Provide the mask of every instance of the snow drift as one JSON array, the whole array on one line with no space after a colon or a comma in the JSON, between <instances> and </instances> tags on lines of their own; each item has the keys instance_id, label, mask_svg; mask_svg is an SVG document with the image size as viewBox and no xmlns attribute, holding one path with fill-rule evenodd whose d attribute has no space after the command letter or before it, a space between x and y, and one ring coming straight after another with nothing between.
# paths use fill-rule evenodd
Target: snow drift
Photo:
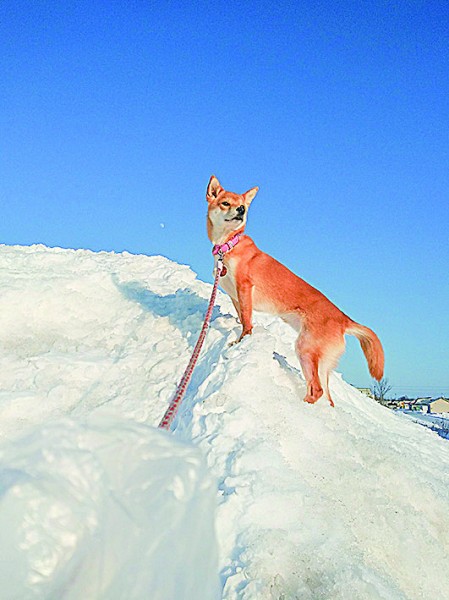
<instances>
[{"instance_id":1,"label":"snow drift","mask_svg":"<svg viewBox=\"0 0 449 600\"><path fill-rule=\"evenodd\" d=\"M174 440L162 431L116 419L98 418L82 425L64 419L39 428L31 435L4 448L0 456L3 467L0 471L1 497L0 528L4 542L0 547L1 598L119 599L139 599L150 597L155 600L186 597L210 600L217 597L218 585L214 523L215 490L199 451Z\"/></svg>"},{"instance_id":2,"label":"snow drift","mask_svg":"<svg viewBox=\"0 0 449 600\"><path fill-rule=\"evenodd\" d=\"M175 427L168 482L185 472L176 439L196 447L181 450L184 461L191 451L197 466L198 487L190 491L208 515L208 480L197 454L204 456L217 493L215 523L222 599L414 599L443 597L449 587L449 446L446 440L373 402L346 384L337 373L330 380L336 409L324 401L312 406L302 403L306 388L293 349L294 332L276 318L256 315L254 335L236 346L228 347L239 331L229 299L220 294L206 343ZM0 428L3 466L0 523L19 522L29 508L9 501L16 482L10 473L34 473L29 499L38 498L51 471L52 493L45 497L42 525L34 531L35 544L49 545L56 532L72 534L72 557L100 556L109 564L125 564L127 556L149 556L152 535L145 535L151 498L145 492L145 477L153 478L144 452L133 451L135 435L144 447L157 446L151 427L159 422L188 360L205 312L210 286L197 280L192 270L163 258L32 247L1 247L0 252L0 336L2 367L0 374ZM91 464L100 465L111 481L118 482L114 491L136 525L135 535L120 526L120 510L110 512L113 526L106 532L101 508L90 498L98 483L98 470L88 468L76 496L76 515L89 514L99 528L93 536L81 519L66 523L57 510L60 495L83 463L76 458L88 444ZM195 537L197 515L190 507L186 523L178 522L183 535L175 535L173 569L186 582L196 572L213 586L214 537L211 526ZM92 580L93 566L79 558L76 573L63 566L47 579L47 587L32 597L54 597L47 590L58 590L58 598L81 598L77 591ZM150 598L158 583L143 572L149 564L144 560L122 574L115 598L129 598L137 576ZM21 574L16 579L26 592L30 574L27 549L14 535L10 543L2 536L3 556L13 553ZM107 438L117 462L97 455L98 427ZM60 451L60 459L42 467L36 455ZM139 473L139 485L132 487L120 475L123 470ZM107 591L112 570L104 569L98 589ZM110 485L99 494L112 506ZM155 454L154 473L166 470ZM167 592L167 599L195 598L199 595L172 596ZM151 520L150 527L157 538L157 523Z\"/></svg>"}]
</instances>

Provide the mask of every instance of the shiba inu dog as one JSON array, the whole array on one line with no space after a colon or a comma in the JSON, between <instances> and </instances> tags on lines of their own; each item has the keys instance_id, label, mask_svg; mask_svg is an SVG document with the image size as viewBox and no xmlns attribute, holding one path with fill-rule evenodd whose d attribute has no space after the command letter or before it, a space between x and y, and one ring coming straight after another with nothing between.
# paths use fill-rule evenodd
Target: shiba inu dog
<instances>
[{"instance_id":1,"label":"shiba inu dog","mask_svg":"<svg viewBox=\"0 0 449 600\"><path fill-rule=\"evenodd\" d=\"M329 392L329 374L336 366L345 348L344 334L351 334L358 338L366 358L371 375L378 380L382 379L384 367L384 353L379 338L371 329L355 322L341 311L319 291L300 278L279 262L259 249L250 237L244 234L249 206L258 192L257 186L241 195L227 191L221 186L216 176L212 176L207 187L206 198L208 202L207 225L208 237L214 245L213 254L222 254L226 273L221 277L220 284L231 298L242 326L242 332L237 342L252 333L252 310L260 311L278 315L299 332L295 347L307 385L306 402L315 403L324 393L332 406L333 402Z\"/></svg>"}]
</instances>

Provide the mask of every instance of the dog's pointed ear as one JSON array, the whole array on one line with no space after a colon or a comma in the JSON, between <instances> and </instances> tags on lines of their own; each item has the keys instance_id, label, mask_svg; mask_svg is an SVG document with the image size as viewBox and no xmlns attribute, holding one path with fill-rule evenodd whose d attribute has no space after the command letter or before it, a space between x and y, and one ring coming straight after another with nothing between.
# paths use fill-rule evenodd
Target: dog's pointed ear
<instances>
[{"instance_id":1,"label":"dog's pointed ear","mask_svg":"<svg viewBox=\"0 0 449 600\"><path fill-rule=\"evenodd\" d=\"M259 188L258 187L254 187L248 191L243 195L245 200L245 203L249 205L252 201L256 195L259 190Z\"/></svg>"},{"instance_id":2,"label":"dog's pointed ear","mask_svg":"<svg viewBox=\"0 0 449 600\"><path fill-rule=\"evenodd\" d=\"M218 180L214 175L212 175L209 181L208 188L207 186L206 198L208 202L212 202L218 195L223 189Z\"/></svg>"}]
</instances>

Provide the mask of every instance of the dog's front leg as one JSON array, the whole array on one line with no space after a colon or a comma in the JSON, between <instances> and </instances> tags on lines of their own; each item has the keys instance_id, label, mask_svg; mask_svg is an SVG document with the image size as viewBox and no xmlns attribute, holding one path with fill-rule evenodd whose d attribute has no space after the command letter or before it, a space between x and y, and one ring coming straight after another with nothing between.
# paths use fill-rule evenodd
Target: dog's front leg
<instances>
[{"instance_id":1,"label":"dog's front leg","mask_svg":"<svg viewBox=\"0 0 449 600\"><path fill-rule=\"evenodd\" d=\"M240 309L239 314L242 326L242 332L236 343L240 342L244 336L252 334L253 325L252 324L252 303L253 285L248 281L237 282L237 290L239 307Z\"/></svg>"},{"instance_id":2,"label":"dog's front leg","mask_svg":"<svg viewBox=\"0 0 449 600\"><path fill-rule=\"evenodd\" d=\"M237 321L240 325L242 322L240 311L240 308L238 300L231 297L234 307L237 313Z\"/></svg>"}]
</instances>

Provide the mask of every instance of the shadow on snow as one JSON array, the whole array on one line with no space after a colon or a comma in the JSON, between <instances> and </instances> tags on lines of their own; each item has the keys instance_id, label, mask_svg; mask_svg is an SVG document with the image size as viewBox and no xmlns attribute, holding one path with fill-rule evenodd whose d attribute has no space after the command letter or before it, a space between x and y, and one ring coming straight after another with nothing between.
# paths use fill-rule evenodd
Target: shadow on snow
<instances>
[{"instance_id":1,"label":"shadow on snow","mask_svg":"<svg viewBox=\"0 0 449 600\"><path fill-rule=\"evenodd\" d=\"M161 317L167 317L171 325L177 328L188 341L193 346L196 341L196 336L200 331L208 305L208 301L201 297L196 293L190 290L184 289L177 290L176 293L162 296L144 287L138 282L119 283L116 279L114 283L124 297L139 304L142 308L156 316ZM220 315L219 309L215 305L212 315L212 321Z\"/></svg>"}]
</instances>

